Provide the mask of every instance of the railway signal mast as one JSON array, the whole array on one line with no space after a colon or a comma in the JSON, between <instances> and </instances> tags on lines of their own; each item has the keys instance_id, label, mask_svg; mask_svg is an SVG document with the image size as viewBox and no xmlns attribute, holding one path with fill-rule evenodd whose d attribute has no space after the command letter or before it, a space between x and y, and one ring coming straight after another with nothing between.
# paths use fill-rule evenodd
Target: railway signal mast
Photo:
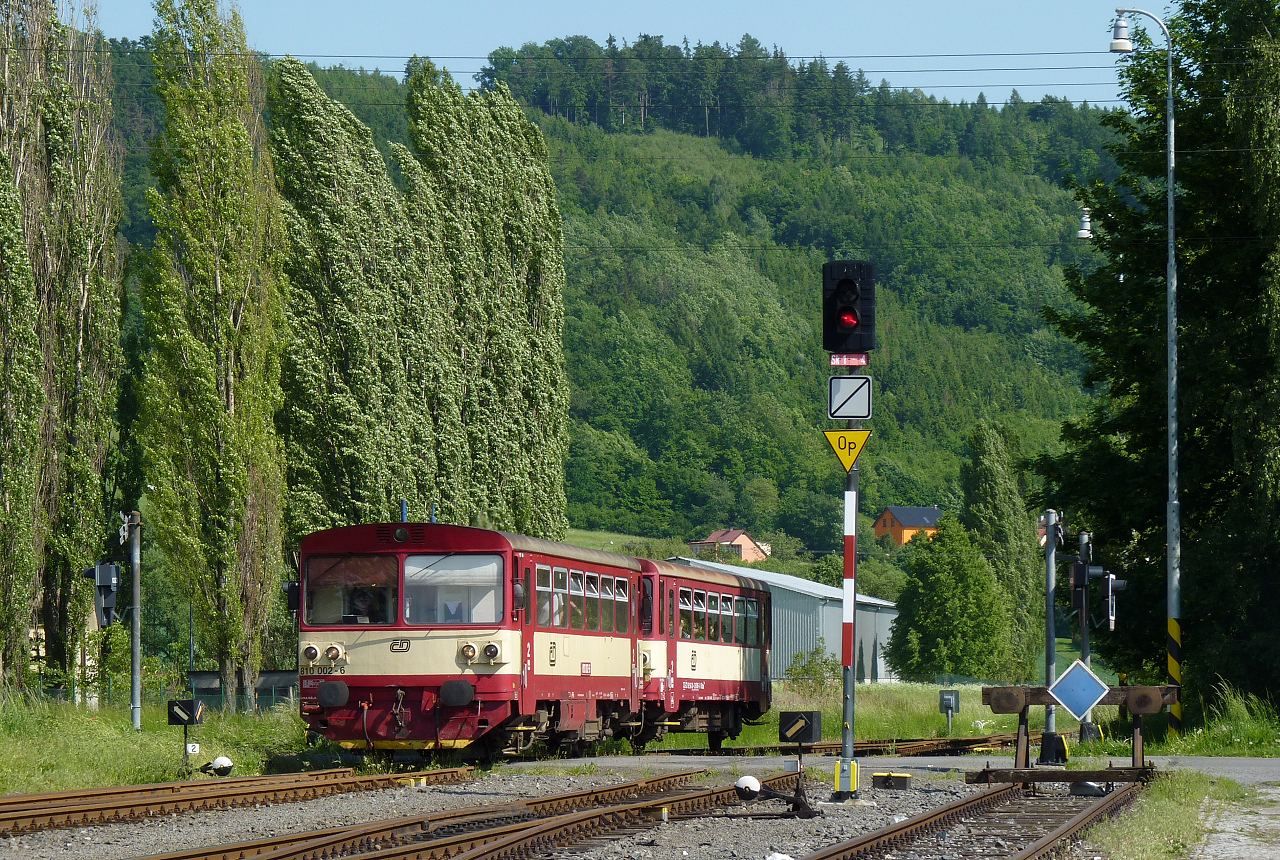
<instances>
[{"instance_id":1,"label":"railway signal mast","mask_svg":"<svg viewBox=\"0 0 1280 860\"><path fill-rule=\"evenodd\" d=\"M847 431L826 431L827 438L848 474L844 496L842 671L843 693L842 751L835 774L833 800L843 800L858 796L857 763L854 756L856 629L856 525L859 472L856 464L870 431L861 429L861 421L871 417L872 379L868 376L835 376L830 379L828 418L847 421ZM868 261L833 261L824 264L822 271L822 324L823 348L830 353L831 367L865 367L868 363L868 353L876 347L874 266Z\"/></svg>"}]
</instances>

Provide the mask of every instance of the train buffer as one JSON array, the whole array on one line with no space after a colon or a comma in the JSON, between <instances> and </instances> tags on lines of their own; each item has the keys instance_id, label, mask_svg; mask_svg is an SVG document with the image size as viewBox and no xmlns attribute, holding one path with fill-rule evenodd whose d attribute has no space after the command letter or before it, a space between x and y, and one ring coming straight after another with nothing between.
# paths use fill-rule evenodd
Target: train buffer
<instances>
[{"instance_id":1,"label":"train buffer","mask_svg":"<svg viewBox=\"0 0 1280 860\"><path fill-rule=\"evenodd\" d=\"M1087 782L1108 783L1149 781L1154 774L1154 766L1144 759L1142 725L1143 717L1158 713L1166 706L1178 700L1179 686L1109 686L1094 705L1123 705L1131 715L1132 729L1132 759L1129 767L1111 767L1095 770L1068 770L1056 767L1032 766L1030 754L1029 709L1034 706L1061 705L1060 701L1044 686L982 687L982 700L995 714L1019 714L1019 724L1012 768L987 768L966 774L966 783L996 783Z\"/></svg>"}]
</instances>

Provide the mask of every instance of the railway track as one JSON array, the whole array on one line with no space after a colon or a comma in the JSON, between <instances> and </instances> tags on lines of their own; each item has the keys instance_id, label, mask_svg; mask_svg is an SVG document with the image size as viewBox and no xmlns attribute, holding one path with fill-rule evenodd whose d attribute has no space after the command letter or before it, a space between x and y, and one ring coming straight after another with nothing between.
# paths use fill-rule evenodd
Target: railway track
<instances>
[{"instance_id":1,"label":"railway track","mask_svg":"<svg viewBox=\"0 0 1280 860\"><path fill-rule=\"evenodd\" d=\"M926 813L806 855L802 860L869 860L873 858L910 857L914 860L959 860L963 858L1004 858L1008 860L1035 860L1060 854L1085 828L1122 809L1135 799L1142 786L1131 782L1101 798L1072 796L1065 793L1031 792L1018 785L985 791Z\"/></svg>"},{"instance_id":2,"label":"railway track","mask_svg":"<svg viewBox=\"0 0 1280 860\"><path fill-rule=\"evenodd\" d=\"M669 817L698 813L717 806L738 802L734 788L686 789L683 785L707 771L691 770L614 785L506 803L469 807L227 845L150 856L147 860L322 860L339 857L360 857L381 860L406 860L410 858L493 858L522 856L623 829L641 829ZM794 784L795 775L775 776L774 788Z\"/></svg>"},{"instance_id":3,"label":"railway track","mask_svg":"<svg viewBox=\"0 0 1280 860\"><path fill-rule=\"evenodd\" d=\"M916 756L929 755L955 755L1012 746L1018 737L1014 732L979 737L919 738L854 741L855 756L884 755ZM701 748L662 749L648 751L648 754L749 756L794 754L796 745L768 744L769 745L727 746L716 752ZM839 755L842 751L842 743L837 741L802 745L804 754L823 755ZM1032 744L1039 741L1039 735L1032 735Z\"/></svg>"},{"instance_id":4,"label":"railway track","mask_svg":"<svg viewBox=\"0 0 1280 860\"><path fill-rule=\"evenodd\" d=\"M470 767L455 768L402 774L357 775L350 769L338 769L300 774L170 783L0 797L0 836L13 836L32 831L117 822L173 813L309 800L342 793L383 789L408 784L424 784L459 781L473 773Z\"/></svg>"}]
</instances>

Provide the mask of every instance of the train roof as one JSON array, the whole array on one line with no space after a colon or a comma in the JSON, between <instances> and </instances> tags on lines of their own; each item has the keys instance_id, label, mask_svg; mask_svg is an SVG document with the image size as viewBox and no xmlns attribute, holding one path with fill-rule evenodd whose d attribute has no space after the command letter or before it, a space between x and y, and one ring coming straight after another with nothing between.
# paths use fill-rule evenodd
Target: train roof
<instances>
[{"instance_id":1,"label":"train roof","mask_svg":"<svg viewBox=\"0 0 1280 860\"><path fill-rule=\"evenodd\" d=\"M513 533L442 523L410 523L392 522L360 524L318 531L303 538L302 547L306 553L316 553L348 551L353 544L364 549L392 548L402 551L438 550L451 552L470 551L502 551L509 547L518 552L529 552L587 563L639 571L642 567L636 558ZM404 537L397 536L403 530Z\"/></svg>"},{"instance_id":2,"label":"train roof","mask_svg":"<svg viewBox=\"0 0 1280 860\"><path fill-rule=\"evenodd\" d=\"M694 558L674 557L677 563L690 565L698 568L742 575L748 574L763 583L763 587L773 590L784 589L830 600L839 600L843 598L842 589L794 576ZM860 593L855 597L858 604L869 607L897 608L893 602Z\"/></svg>"},{"instance_id":3,"label":"train roof","mask_svg":"<svg viewBox=\"0 0 1280 860\"><path fill-rule=\"evenodd\" d=\"M664 561L660 560L643 560L646 568L652 567L664 576L675 576L712 584L730 586L767 592L767 584L757 579L736 573L694 566L679 560L675 561L669 559Z\"/></svg>"},{"instance_id":4,"label":"train roof","mask_svg":"<svg viewBox=\"0 0 1280 860\"><path fill-rule=\"evenodd\" d=\"M513 549L522 552L530 552L567 558L584 562L623 568L635 571L641 570L641 564L636 558L608 552L512 533L498 532L510 542Z\"/></svg>"}]
</instances>

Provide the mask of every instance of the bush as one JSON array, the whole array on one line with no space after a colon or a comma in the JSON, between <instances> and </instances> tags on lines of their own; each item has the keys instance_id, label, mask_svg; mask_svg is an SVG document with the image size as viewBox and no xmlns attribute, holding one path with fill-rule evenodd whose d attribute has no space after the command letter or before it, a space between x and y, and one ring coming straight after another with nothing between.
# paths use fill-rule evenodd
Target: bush
<instances>
[{"instance_id":1,"label":"bush","mask_svg":"<svg viewBox=\"0 0 1280 860\"><path fill-rule=\"evenodd\" d=\"M797 656L787 670L786 678L793 690L807 697L817 696L822 690L829 688L833 682L839 682L842 678L840 660L826 652L824 641L820 638L816 647L810 651Z\"/></svg>"}]
</instances>

